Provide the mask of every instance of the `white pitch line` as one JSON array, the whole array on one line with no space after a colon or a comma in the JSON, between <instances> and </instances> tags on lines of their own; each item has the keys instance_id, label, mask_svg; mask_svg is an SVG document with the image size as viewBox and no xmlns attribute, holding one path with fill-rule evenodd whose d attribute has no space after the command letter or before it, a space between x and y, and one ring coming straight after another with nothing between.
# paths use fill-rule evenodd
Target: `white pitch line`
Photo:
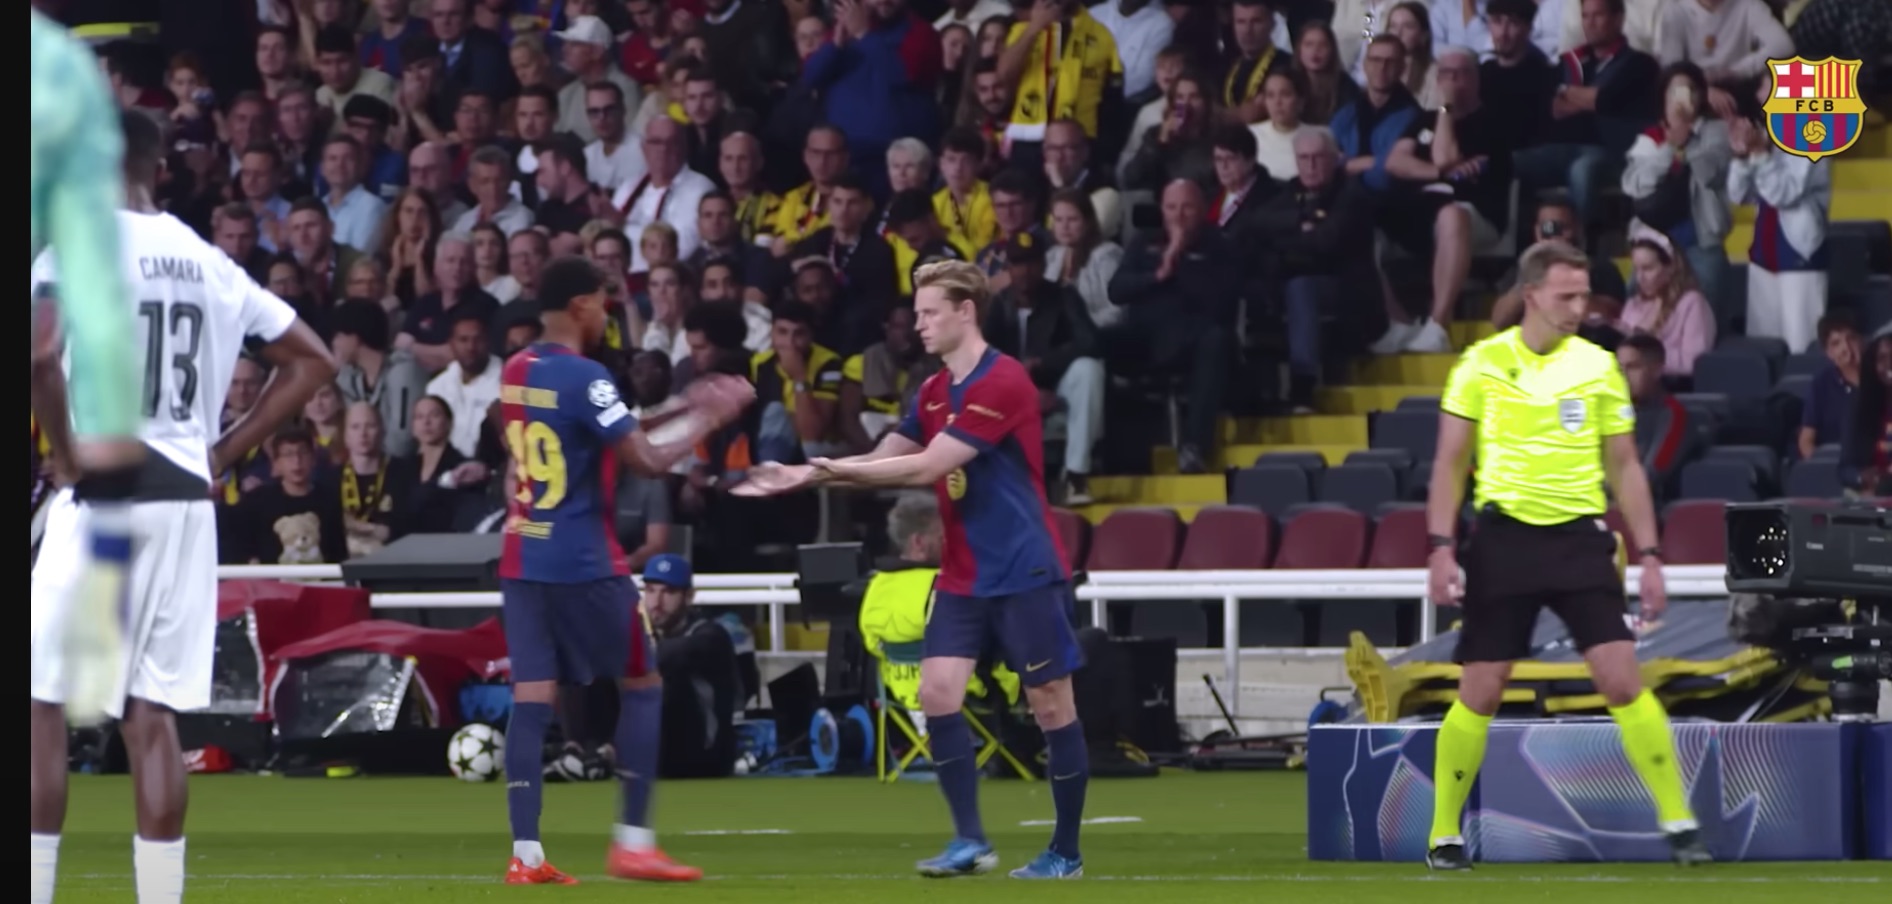
<instances>
[{"instance_id":1,"label":"white pitch line","mask_svg":"<svg viewBox=\"0 0 1892 904\"><path fill-rule=\"evenodd\" d=\"M1090 825L1130 824L1143 822L1142 817L1130 816L1105 816L1083 819L1081 825ZM1022 827L1046 827L1055 826L1055 820L1026 820L1017 824Z\"/></svg>"},{"instance_id":2,"label":"white pitch line","mask_svg":"<svg viewBox=\"0 0 1892 904\"><path fill-rule=\"evenodd\" d=\"M688 836L774 836L795 834L792 830L780 829L741 829L739 830L700 830L686 831L679 833Z\"/></svg>"},{"instance_id":3,"label":"white pitch line","mask_svg":"<svg viewBox=\"0 0 1892 904\"><path fill-rule=\"evenodd\" d=\"M1087 875L1079 881L1136 882L1356 883L1390 881L1499 884L1516 883L1553 885L1578 884L1661 883L1692 885L1762 885L1777 884L1878 885L1888 881L1878 877L1815 876L1803 877L1726 876L1522 876L1344 875L1269 874L1243 875ZM311 874L191 873L188 880L207 882L291 882L307 883L338 882L419 882L498 883L501 874ZM781 874L705 877L710 881L919 881L919 877L911 873L882 874ZM84 873L72 878L91 881L132 880L131 873ZM603 877L581 875L580 879L595 880Z\"/></svg>"}]
</instances>

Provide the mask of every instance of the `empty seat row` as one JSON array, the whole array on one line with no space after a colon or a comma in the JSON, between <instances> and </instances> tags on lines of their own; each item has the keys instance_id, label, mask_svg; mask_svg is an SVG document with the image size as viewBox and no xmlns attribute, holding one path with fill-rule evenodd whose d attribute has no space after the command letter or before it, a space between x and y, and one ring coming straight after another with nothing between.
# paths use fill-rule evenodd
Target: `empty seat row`
<instances>
[{"instance_id":1,"label":"empty seat row","mask_svg":"<svg viewBox=\"0 0 1892 904\"><path fill-rule=\"evenodd\" d=\"M1193 523L1185 524L1172 509L1160 507L1120 508L1094 528L1079 515L1063 508L1054 511L1068 565L1075 570L1113 571L1400 568L1424 568L1428 554L1425 506L1410 503L1390 505L1375 519L1341 506L1319 505L1306 508L1279 522L1257 508L1240 505L1206 506L1199 511ZM1718 500L1685 500L1672 503L1662 512L1661 541L1671 564L1722 564L1725 560L1724 503ZM1628 535L1628 526L1620 513L1612 508L1604 519L1613 530Z\"/></svg>"},{"instance_id":2,"label":"empty seat row","mask_svg":"<svg viewBox=\"0 0 1892 904\"><path fill-rule=\"evenodd\" d=\"M1701 459L1685 465L1680 472L1679 495L1681 499L1701 499L1731 502L1748 502L1783 496L1794 498L1839 498L1844 494L1836 448L1823 447L1807 460L1783 464L1774 451L1762 445L1712 446Z\"/></svg>"},{"instance_id":3,"label":"empty seat row","mask_svg":"<svg viewBox=\"0 0 1892 904\"><path fill-rule=\"evenodd\" d=\"M1407 501L1423 501L1432 467L1429 460L1415 465L1406 450L1365 450L1351 454L1345 464L1314 469L1287 464L1265 463L1233 473L1228 498L1233 503L1252 506L1278 518L1289 517L1302 507L1322 503L1337 504L1371 517L1387 505Z\"/></svg>"}]
</instances>

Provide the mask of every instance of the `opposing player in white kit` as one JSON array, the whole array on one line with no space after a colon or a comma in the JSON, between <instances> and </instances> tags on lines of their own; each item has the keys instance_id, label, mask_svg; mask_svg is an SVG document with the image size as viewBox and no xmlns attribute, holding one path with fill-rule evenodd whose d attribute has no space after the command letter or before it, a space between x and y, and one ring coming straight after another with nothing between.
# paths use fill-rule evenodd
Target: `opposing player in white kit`
<instances>
[{"instance_id":1,"label":"opposing player in white kit","mask_svg":"<svg viewBox=\"0 0 1892 904\"><path fill-rule=\"evenodd\" d=\"M121 247L144 376L140 438L147 448L131 508L133 549L116 708L132 769L137 810L134 862L139 904L173 904L181 899L184 875L185 775L173 713L210 704L217 598L215 509L209 498L213 476L298 414L307 400L334 375L335 365L320 340L287 303L260 287L236 264L185 224L155 208L151 199L165 148L161 127L142 112L126 112L123 117L127 206L120 214ZM31 586L32 903L51 901L58 843L66 802L67 738L62 705L76 669L97 667L66 660L59 643L69 590L82 576L89 509L74 504L69 487L52 500ZM51 342L36 336L33 390L35 412L53 440L56 461L70 454L64 378ZM217 438L226 390L247 337L268 342L261 353L275 371L251 412ZM34 295L57 290L57 264L48 253L34 263Z\"/></svg>"}]
</instances>

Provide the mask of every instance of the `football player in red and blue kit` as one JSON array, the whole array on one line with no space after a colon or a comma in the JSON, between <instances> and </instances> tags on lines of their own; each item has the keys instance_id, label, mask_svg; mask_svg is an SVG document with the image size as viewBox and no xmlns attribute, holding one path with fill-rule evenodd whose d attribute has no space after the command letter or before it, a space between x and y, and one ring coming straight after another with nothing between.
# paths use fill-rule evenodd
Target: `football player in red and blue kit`
<instances>
[{"instance_id":1,"label":"football player in red and blue kit","mask_svg":"<svg viewBox=\"0 0 1892 904\"><path fill-rule=\"evenodd\" d=\"M1075 879L1083 873L1078 838L1088 777L1088 753L1073 702L1070 676L1084 662L1070 622L1073 594L1044 490L1039 394L1024 364L989 347L979 329L990 291L983 273L967 262L941 262L921 267L915 276L915 319L927 352L938 355L946 367L922 384L912 412L871 454L838 460L816 459L804 466L763 465L735 493L767 496L818 484L854 486L935 486L945 531L945 546L924 636L920 696L939 784L951 810L956 836L941 855L917 864L920 873L934 878L978 874L992 870L999 860L983 831L977 805L977 775L970 732L962 714L963 695L976 664L993 643L1023 683L1036 720L1045 733L1056 822L1050 848L1010 874L1021 879Z\"/></svg>"},{"instance_id":2,"label":"football player in red and blue kit","mask_svg":"<svg viewBox=\"0 0 1892 904\"><path fill-rule=\"evenodd\" d=\"M646 816L658 762L662 691L649 628L612 525L618 468L661 477L708 435L736 418L755 395L740 378L706 377L686 390L681 436L661 443L647 435L621 399L611 372L583 354L604 338L609 291L603 273L584 259L564 258L547 265L539 283L543 339L512 356L502 369L501 418L512 463L507 475L508 507L500 566L503 620L510 660L514 703L507 734L505 768L514 851L505 879L508 884L575 884L577 880L550 865L540 842L542 752L559 684L584 686L607 676L620 679L622 706L614 740L624 800L607 859L607 871L616 878L692 882L702 871L672 862L657 846Z\"/></svg>"}]
</instances>

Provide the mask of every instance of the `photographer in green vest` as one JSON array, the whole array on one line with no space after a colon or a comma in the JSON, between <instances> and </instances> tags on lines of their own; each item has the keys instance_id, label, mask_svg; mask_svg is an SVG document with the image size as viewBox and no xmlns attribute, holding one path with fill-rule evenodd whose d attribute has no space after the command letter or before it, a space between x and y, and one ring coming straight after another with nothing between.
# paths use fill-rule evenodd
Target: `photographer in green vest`
<instances>
[{"instance_id":1,"label":"photographer in green vest","mask_svg":"<svg viewBox=\"0 0 1892 904\"><path fill-rule=\"evenodd\" d=\"M889 514L887 528L890 544L897 557L884 561L870 578L863 595L858 625L867 651L878 661L880 679L890 698L904 708L920 732L925 731L919 705L920 666L917 654L910 662L890 663L885 649L890 645L919 643L923 638L943 542L943 529L936 499L932 492L903 493ZM990 669L989 678L1004 695L1003 707L1013 706L1019 701L1020 686L1019 677L1001 664ZM968 685L968 699L981 700L987 698L987 681L976 671Z\"/></svg>"}]
</instances>

